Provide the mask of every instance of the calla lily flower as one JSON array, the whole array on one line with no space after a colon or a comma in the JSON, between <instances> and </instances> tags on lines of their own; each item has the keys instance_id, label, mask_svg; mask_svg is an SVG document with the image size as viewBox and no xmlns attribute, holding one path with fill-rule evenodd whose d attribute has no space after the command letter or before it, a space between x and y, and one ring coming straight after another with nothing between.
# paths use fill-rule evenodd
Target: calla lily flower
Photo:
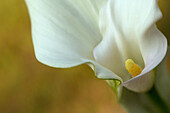
<instances>
[{"instance_id":1,"label":"calla lily flower","mask_svg":"<svg viewBox=\"0 0 170 113\"><path fill-rule=\"evenodd\" d=\"M31 19L32 31L32 35L36 58L42 63L55 68L69 68L83 64L87 64L94 70L96 77L108 80L117 80L121 82L119 87L123 86L135 92L143 92L147 91L153 86L155 72L152 70L161 62L165 55L167 50L167 41L163 34L158 30L155 24L162 16L160 9L159 9L157 0L26 0Z\"/></svg>"}]
</instances>

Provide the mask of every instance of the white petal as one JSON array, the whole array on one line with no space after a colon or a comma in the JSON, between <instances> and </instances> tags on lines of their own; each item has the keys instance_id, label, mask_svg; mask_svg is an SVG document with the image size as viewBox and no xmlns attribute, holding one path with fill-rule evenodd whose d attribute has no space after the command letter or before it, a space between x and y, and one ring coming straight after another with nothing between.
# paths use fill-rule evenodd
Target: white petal
<instances>
[{"instance_id":1,"label":"white petal","mask_svg":"<svg viewBox=\"0 0 170 113\"><path fill-rule=\"evenodd\" d=\"M86 63L92 68L95 73L95 76L96 74L98 78L100 78L110 80L116 80L120 81L121 84L123 81L121 78L108 69L97 63L93 61L90 61Z\"/></svg>"},{"instance_id":2,"label":"white petal","mask_svg":"<svg viewBox=\"0 0 170 113\"><path fill-rule=\"evenodd\" d=\"M145 92L151 89L154 83L155 75L155 74L154 70L153 70L149 72L145 74L144 74L141 76L139 76L135 78L131 79L128 81L123 83L122 86L123 86L129 89L130 90L134 91L135 92Z\"/></svg>"},{"instance_id":3,"label":"white petal","mask_svg":"<svg viewBox=\"0 0 170 113\"><path fill-rule=\"evenodd\" d=\"M142 57L138 41L139 37L139 30L141 23L145 17L143 17L143 13L140 7L137 6L141 0L109 0L107 5L101 10L100 15L100 20L99 26L100 24L100 30L103 36L103 39L99 45L95 48L94 53L95 58L98 62L111 70L116 74L120 76L124 81L126 81L131 78L130 77L130 76L126 70L124 65L125 61L129 58L134 60L136 63L142 67L144 67L144 63Z\"/></svg>"},{"instance_id":4,"label":"white petal","mask_svg":"<svg viewBox=\"0 0 170 113\"><path fill-rule=\"evenodd\" d=\"M145 67L141 74L126 82L122 84L129 89L132 89L137 92L144 92L151 88L153 85L153 79L150 78L154 78L151 76L155 76L153 74L149 74L151 70L155 68L162 60L164 57L166 53L167 47L167 41L161 33L154 27L152 28L155 30L149 29L152 30L148 33L150 33L147 38L147 35L146 38L148 39L144 39L144 42L140 45L142 45L141 50L143 49L142 54L144 58L145 62ZM133 84L136 84L134 85L139 87L136 87L132 88ZM143 83L144 84L149 84L147 85L139 85ZM140 82L137 80L140 79ZM151 82L150 83L150 84L147 83Z\"/></svg>"},{"instance_id":5,"label":"white petal","mask_svg":"<svg viewBox=\"0 0 170 113\"><path fill-rule=\"evenodd\" d=\"M148 73L159 64L165 55L167 47L167 42L165 37L159 31L154 25L156 21L160 19L162 15L157 4L157 0L109 0L108 4L101 10L100 15L100 30L103 36L103 39L99 45L95 48L94 53L95 59L101 64L111 70L125 81L127 81L123 85L132 90L139 92L143 92L147 90L152 87L153 83L153 78L152 74ZM128 73L125 68L124 64L127 59L132 59L140 66L144 69L142 73L138 76L131 79ZM142 86L141 84L148 84Z\"/></svg>"},{"instance_id":6,"label":"white petal","mask_svg":"<svg viewBox=\"0 0 170 113\"><path fill-rule=\"evenodd\" d=\"M125 83L124 82L124 86L137 92L144 92L146 91L153 86L153 79L149 79L152 78L148 72L149 72L153 69L162 61L166 54L167 50L167 41L164 35L159 31L155 25L154 25L157 20L161 17L161 13L158 6L157 7L157 3L155 0L154 5L154 6L150 12L150 15L145 19L146 23L144 28L143 31L142 33L141 31L141 36L139 41L141 53L145 63L145 67L141 74L134 78L130 80ZM136 87L134 88L128 86L132 86L132 84L134 84L140 87ZM149 81L151 83L148 85L139 85L142 83L148 84ZM140 79L140 81L139 83L137 79ZM152 76L154 76L153 74Z\"/></svg>"},{"instance_id":7,"label":"white petal","mask_svg":"<svg viewBox=\"0 0 170 113\"><path fill-rule=\"evenodd\" d=\"M47 65L58 68L66 68L76 66L80 64L85 63L89 64L89 62L93 64L93 67L95 67L96 73L99 78L108 79L121 79L113 74L113 73L92 61L94 60L92 52L94 48L99 42L101 40L101 36L99 30L98 24L99 12L100 8L105 4L107 0L82 0L84 1L78 0L26 0L30 15L31 19L32 27L32 34L34 46L36 57L39 61Z\"/></svg>"}]
</instances>

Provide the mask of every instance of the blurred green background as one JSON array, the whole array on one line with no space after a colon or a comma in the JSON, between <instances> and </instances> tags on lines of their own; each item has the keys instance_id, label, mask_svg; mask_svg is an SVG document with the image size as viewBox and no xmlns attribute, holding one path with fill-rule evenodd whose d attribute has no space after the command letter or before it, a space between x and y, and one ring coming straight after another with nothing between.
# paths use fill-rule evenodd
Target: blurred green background
<instances>
[{"instance_id":1,"label":"blurred green background","mask_svg":"<svg viewBox=\"0 0 170 113\"><path fill-rule=\"evenodd\" d=\"M34 56L33 47L31 39L30 24L29 17L26 6L24 0L1 0L0 3L0 113L125 113L118 103L115 95L109 86L104 81L95 78L92 71L88 66L84 65L70 69L56 69L45 66L39 63ZM161 21L158 22L158 25L161 30L166 36L166 37L170 37L170 22L167 21L170 20L170 0L160 0L160 4L164 17Z\"/></svg>"}]
</instances>

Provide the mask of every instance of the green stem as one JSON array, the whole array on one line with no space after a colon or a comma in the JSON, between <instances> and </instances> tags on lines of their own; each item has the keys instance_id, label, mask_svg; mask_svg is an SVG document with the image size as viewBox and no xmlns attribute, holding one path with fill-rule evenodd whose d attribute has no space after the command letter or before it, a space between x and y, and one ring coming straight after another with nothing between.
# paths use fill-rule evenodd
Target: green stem
<instances>
[{"instance_id":1,"label":"green stem","mask_svg":"<svg viewBox=\"0 0 170 113\"><path fill-rule=\"evenodd\" d=\"M161 98L156 90L156 89L154 86L150 91L146 93L146 95L153 105L158 109L160 113L170 113L170 111L169 111L167 106Z\"/></svg>"},{"instance_id":2,"label":"green stem","mask_svg":"<svg viewBox=\"0 0 170 113\"><path fill-rule=\"evenodd\" d=\"M128 113L170 113L170 111L168 111L168 107L161 98L155 88L154 86L149 92L145 93L136 93L125 88L123 88L122 94L120 98L119 99L120 104L126 109Z\"/></svg>"}]
</instances>

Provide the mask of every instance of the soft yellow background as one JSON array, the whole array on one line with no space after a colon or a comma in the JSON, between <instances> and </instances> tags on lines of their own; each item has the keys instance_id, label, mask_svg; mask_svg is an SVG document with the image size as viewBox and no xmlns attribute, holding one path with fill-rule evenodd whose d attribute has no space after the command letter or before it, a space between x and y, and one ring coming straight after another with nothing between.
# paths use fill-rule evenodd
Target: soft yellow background
<instances>
[{"instance_id":1,"label":"soft yellow background","mask_svg":"<svg viewBox=\"0 0 170 113\"><path fill-rule=\"evenodd\" d=\"M31 42L30 23L28 13L25 4L23 0L1 0L0 3L0 113L124 113L124 112L118 103L114 94L110 87L104 81L95 78L91 69L85 65L84 65L70 69L62 70L64 69L56 69L45 66L37 62L34 55L32 41ZM170 18L170 4L169 0L160 0L160 5L164 15L164 17L158 24L159 27L164 34L168 37L170 37L170 22L168 22Z\"/></svg>"}]
</instances>

